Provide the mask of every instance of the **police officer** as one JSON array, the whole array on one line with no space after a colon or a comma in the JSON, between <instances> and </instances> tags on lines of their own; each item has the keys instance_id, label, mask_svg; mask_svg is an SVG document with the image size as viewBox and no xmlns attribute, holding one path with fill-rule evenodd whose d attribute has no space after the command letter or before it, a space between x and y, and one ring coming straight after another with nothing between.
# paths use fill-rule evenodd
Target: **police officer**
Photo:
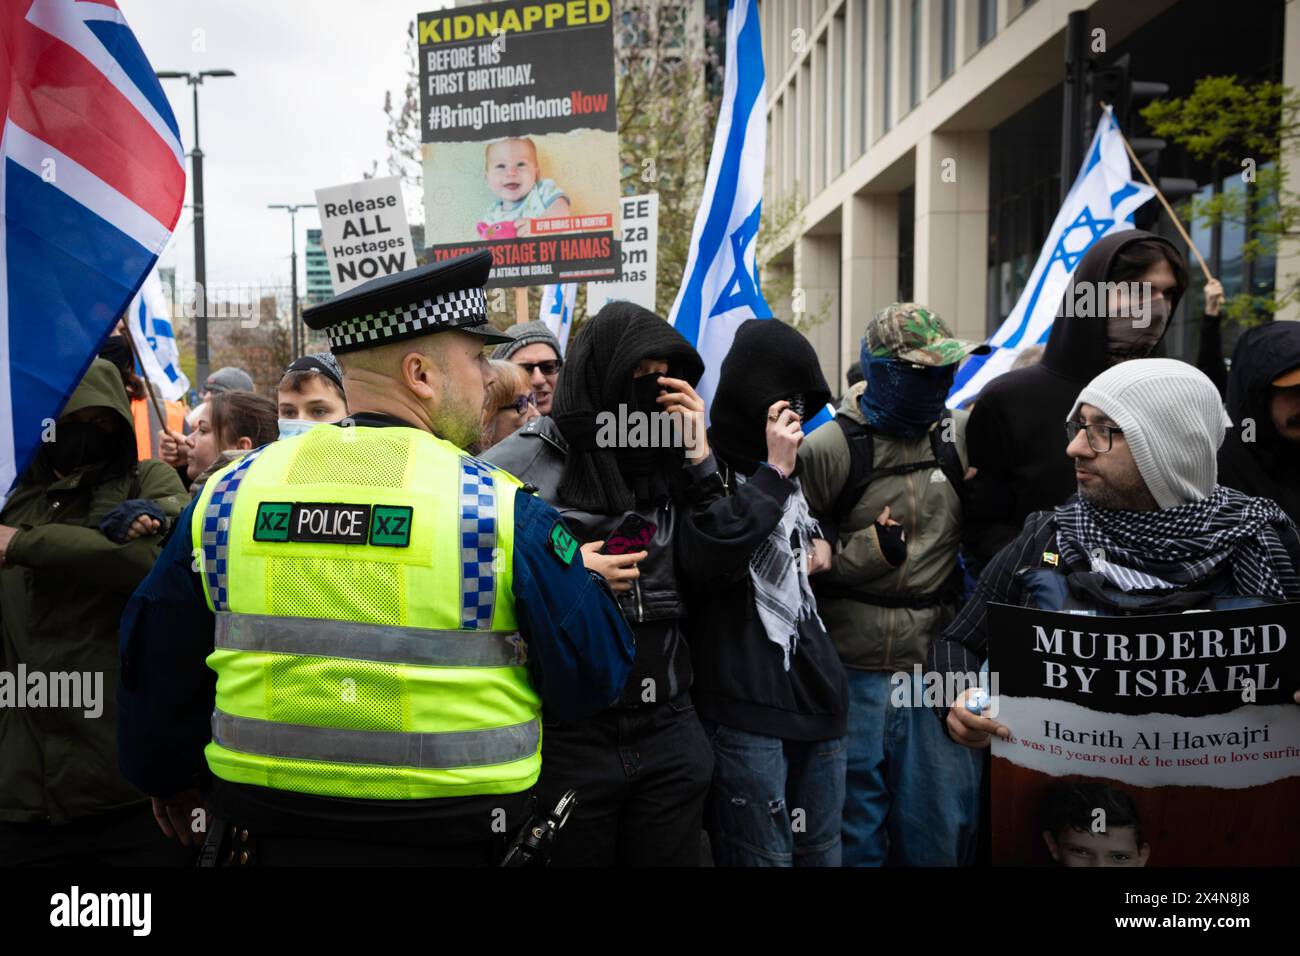
<instances>
[{"instance_id":1,"label":"police officer","mask_svg":"<svg viewBox=\"0 0 1300 956\"><path fill-rule=\"evenodd\" d=\"M482 347L509 340L487 326L484 291L492 255L479 252L366 283L303 314L308 327L325 330L343 369L352 418L258 448L215 475L180 519L155 568L132 596L122 620L119 757L125 775L152 797L158 825L183 843L196 842L211 812L221 862L234 865L415 864L493 864L524 817L541 764L541 715L566 720L599 712L619 696L633 660L633 639L603 580L586 572L575 539L551 507L523 490L516 479L462 451L476 439L489 368Z\"/></svg>"}]
</instances>

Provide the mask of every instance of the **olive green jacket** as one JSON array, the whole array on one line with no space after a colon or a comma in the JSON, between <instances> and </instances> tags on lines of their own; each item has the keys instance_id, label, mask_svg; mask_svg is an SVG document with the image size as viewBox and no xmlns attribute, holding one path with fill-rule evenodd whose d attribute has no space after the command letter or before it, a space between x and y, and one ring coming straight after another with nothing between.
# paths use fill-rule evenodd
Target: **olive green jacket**
<instances>
[{"instance_id":1,"label":"olive green jacket","mask_svg":"<svg viewBox=\"0 0 1300 956\"><path fill-rule=\"evenodd\" d=\"M961 533L961 506L957 493L938 467L882 477L872 482L840 526L830 569L812 579L816 587L822 582L863 594L928 594L940 590L955 566ZM951 605L919 609L885 606L818 594L818 610L844 664L851 668L891 671L911 669L914 664L924 664L929 645L957 610ZM832 423L817 429L804 440L799 453L801 484L813 514L828 514L849 478L850 452L842 430ZM929 435L909 441L875 433L873 437L874 468L884 468L934 458ZM903 524L907 548L906 559L897 568L889 564L880 550L874 520L889 505L891 518ZM863 423L858 399L866 385L858 383L844 397L837 413ZM955 411L953 435L964 470L967 463L965 436L967 412Z\"/></svg>"},{"instance_id":2,"label":"olive green jacket","mask_svg":"<svg viewBox=\"0 0 1300 956\"><path fill-rule=\"evenodd\" d=\"M62 823L142 802L145 798L124 780L117 767L116 690L118 675L118 621L129 596L150 569L162 546L158 534L115 545L97 529L106 513L129 498L153 499L173 521L189 500L175 470L160 461L135 462L136 450L129 405L118 373L107 361L95 360L64 410L64 414L88 407L110 407L122 417L123 458L107 479L101 466L81 468L60 480L39 454L0 511L0 524L20 529L9 542L0 576L0 673L0 693L22 694L24 703L33 703L32 673L44 674L48 689L55 687L54 675L91 674L81 685L84 704L98 681L97 717L86 717L86 707L19 706L7 699L0 708L0 821ZM26 686L16 686L21 667L27 675Z\"/></svg>"}]
</instances>

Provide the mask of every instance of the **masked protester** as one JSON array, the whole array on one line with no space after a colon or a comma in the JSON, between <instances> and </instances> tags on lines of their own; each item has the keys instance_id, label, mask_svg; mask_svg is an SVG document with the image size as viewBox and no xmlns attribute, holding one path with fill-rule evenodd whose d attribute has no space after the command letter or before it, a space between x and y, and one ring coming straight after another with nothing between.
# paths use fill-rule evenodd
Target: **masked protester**
<instances>
[{"instance_id":1,"label":"masked protester","mask_svg":"<svg viewBox=\"0 0 1300 956\"><path fill-rule=\"evenodd\" d=\"M343 385L343 371L330 351L302 356L290 363L277 386L278 431L280 439L293 437L306 431L318 424L339 422L347 416L348 408Z\"/></svg>"},{"instance_id":2,"label":"masked protester","mask_svg":"<svg viewBox=\"0 0 1300 956\"><path fill-rule=\"evenodd\" d=\"M693 389L704 371L700 357L681 335L655 314L624 301L606 305L576 336L558 384L551 416L536 419L487 451L484 458L538 488L543 499L554 505L581 541L584 563L611 584L636 639L636 662L617 705L592 719L545 724L544 762L538 792L544 805L552 805L569 787L580 791L580 804L557 846L554 862L573 865L698 865L704 803L713 765L712 753L689 694L693 674L685 636L684 583L705 574L710 558L692 523L692 507L717 471L703 426L704 404Z\"/></svg>"},{"instance_id":3,"label":"masked protester","mask_svg":"<svg viewBox=\"0 0 1300 956\"><path fill-rule=\"evenodd\" d=\"M157 832L146 798L119 774L116 756L117 623L129 596L159 554L162 539L188 499L175 471L158 460L137 461L133 420L119 371L106 360L94 360L55 425L52 441L43 445L0 511L0 671L19 676L18 693L27 694L41 674L49 699L0 705L0 860L7 864L114 865L181 865L192 858L168 844ZM56 699L60 687L77 699Z\"/></svg>"},{"instance_id":4,"label":"masked protester","mask_svg":"<svg viewBox=\"0 0 1300 956\"><path fill-rule=\"evenodd\" d=\"M714 749L715 769L708 814L710 843L717 866L839 866L846 755L847 688L844 670L819 615L807 572L812 538L818 531L796 475L802 421L824 407L831 396L812 345L797 331L776 319L743 322L721 367L708 436L720 468L695 510L694 523L709 559L705 573L688 581L688 634L696 667L693 695ZM796 810L802 810L804 826L797 825Z\"/></svg>"},{"instance_id":5,"label":"masked protester","mask_svg":"<svg viewBox=\"0 0 1300 956\"><path fill-rule=\"evenodd\" d=\"M968 434L971 462L976 471L969 484L963 544L976 574L1019 530L1028 513L1058 505L1074 492L1074 478L1067 459L1059 453L1059 425L1082 386L1113 364L1150 355L1162 339L1187 285L1187 268L1183 256L1168 240L1140 230L1126 230L1098 239L1080 260L1053 325L1040 363L1004 373L984 387L972 408Z\"/></svg>"},{"instance_id":6,"label":"masked protester","mask_svg":"<svg viewBox=\"0 0 1300 956\"><path fill-rule=\"evenodd\" d=\"M1065 420L1064 449L1076 476L1077 494L1061 506L1029 516L1019 536L988 565L971 599L931 649L930 669L950 675L974 674L988 655L987 606L992 603L1106 615L1170 613L1197 609L1300 600L1300 532L1274 500L1250 496L1217 483L1216 455L1228 424L1215 385L1191 365L1167 359L1147 359L1116 366L1099 375L1080 392ZM970 748L988 747L990 734L1005 736L1017 730L973 713L964 705L973 688L939 711L950 737Z\"/></svg>"},{"instance_id":7,"label":"masked protester","mask_svg":"<svg viewBox=\"0 0 1300 956\"><path fill-rule=\"evenodd\" d=\"M1300 323L1277 321L1246 330L1237 341L1227 388L1227 411L1234 425L1219 452L1219 483L1252 495L1274 499L1300 525Z\"/></svg>"},{"instance_id":8,"label":"masked protester","mask_svg":"<svg viewBox=\"0 0 1300 956\"><path fill-rule=\"evenodd\" d=\"M964 467L965 413L948 413L944 404L959 362L983 347L955 340L938 315L916 303L895 303L879 311L867 325L860 356L865 380L846 393L835 422L814 430L800 449L801 480L810 506L822 525L822 540L814 540L814 585L821 617L847 670L849 698L847 777L843 821L843 864L959 865L971 862L977 828L980 762L945 739L929 713L913 705L912 681L899 702L894 676L924 662L929 645L956 611L962 582L957 557L962 517L961 489Z\"/></svg>"}]
</instances>

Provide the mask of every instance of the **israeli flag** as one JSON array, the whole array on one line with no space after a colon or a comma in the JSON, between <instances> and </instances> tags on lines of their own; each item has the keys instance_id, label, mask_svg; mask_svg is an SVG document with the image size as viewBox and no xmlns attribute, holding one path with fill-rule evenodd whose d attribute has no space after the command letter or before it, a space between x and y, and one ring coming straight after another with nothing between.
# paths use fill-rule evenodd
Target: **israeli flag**
<instances>
[{"instance_id":1,"label":"israeli flag","mask_svg":"<svg viewBox=\"0 0 1300 956\"><path fill-rule=\"evenodd\" d=\"M126 319L137 356L140 374L146 377L161 400L172 401L179 400L190 388L189 380L180 368L180 357L168 306L168 297L164 291L157 269L150 273L127 312Z\"/></svg>"},{"instance_id":2,"label":"israeli flag","mask_svg":"<svg viewBox=\"0 0 1300 956\"><path fill-rule=\"evenodd\" d=\"M542 289L539 318L558 339L560 347L561 358L567 347L576 299L577 283L545 285Z\"/></svg>"},{"instance_id":3,"label":"israeli flag","mask_svg":"<svg viewBox=\"0 0 1300 956\"><path fill-rule=\"evenodd\" d=\"M765 169L765 77L759 19L754 0L729 0L724 91L702 201L693 228L688 263L668 320L698 350L705 362L705 373L697 389L707 406L712 402L722 361L731 346L737 327L746 320L771 318L773 313L761 294L755 256Z\"/></svg>"},{"instance_id":4,"label":"israeli flag","mask_svg":"<svg viewBox=\"0 0 1300 956\"><path fill-rule=\"evenodd\" d=\"M1076 179L1055 220L1027 284L1010 315L988 342L994 350L985 356L972 356L959 370L946 403L956 409L974 400L987 382L1010 369L1019 352L1027 346L1046 342L1075 268L1092 244L1105 235L1133 228L1132 213L1156 194L1147 184L1134 181L1121 133L1111 113L1107 108Z\"/></svg>"}]
</instances>

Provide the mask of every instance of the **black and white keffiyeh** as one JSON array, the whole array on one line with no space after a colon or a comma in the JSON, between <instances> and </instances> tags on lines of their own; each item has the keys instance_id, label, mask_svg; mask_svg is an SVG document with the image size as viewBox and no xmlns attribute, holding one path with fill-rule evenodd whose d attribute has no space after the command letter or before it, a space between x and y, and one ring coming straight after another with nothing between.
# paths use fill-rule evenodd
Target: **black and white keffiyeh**
<instances>
[{"instance_id":1,"label":"black and white keffiyeh","mask_svg":"<svg viewBox=\"0 0 1300 956\"><path fill-rule=\"evenodd\" d=\"M820 534L819 524L812 517L797 479L791 478L796 487L786 500L781 520L766 540L752 555L749 568L758 614L768 639L782 648L785 670L789 672L791 657L797 650L799 622L815 617L821 625L808 575L808 557L811 553L813 537ZM744 483L744 477L737 475L736 482Z\"/></svg>"},{"instance_id":2,"label":"black and white keffiyeh","mask_svg":"<svg viewBox=\"0 0 1300 956\"><path fill-rule=\"evenodd\" d=\"M1277 531L1290 524L1290 519L1273 500L1253 497L1219 485L1209 497L1173 508L1149 511L1098 509L1080 497L1055 509L1060 551L1067 564L1086 564L1124 591L1170 590L1190 587L1206 581L1227 561L1238 594L1300 600L1300 576Z\"/></svg>"}]
</instances>

